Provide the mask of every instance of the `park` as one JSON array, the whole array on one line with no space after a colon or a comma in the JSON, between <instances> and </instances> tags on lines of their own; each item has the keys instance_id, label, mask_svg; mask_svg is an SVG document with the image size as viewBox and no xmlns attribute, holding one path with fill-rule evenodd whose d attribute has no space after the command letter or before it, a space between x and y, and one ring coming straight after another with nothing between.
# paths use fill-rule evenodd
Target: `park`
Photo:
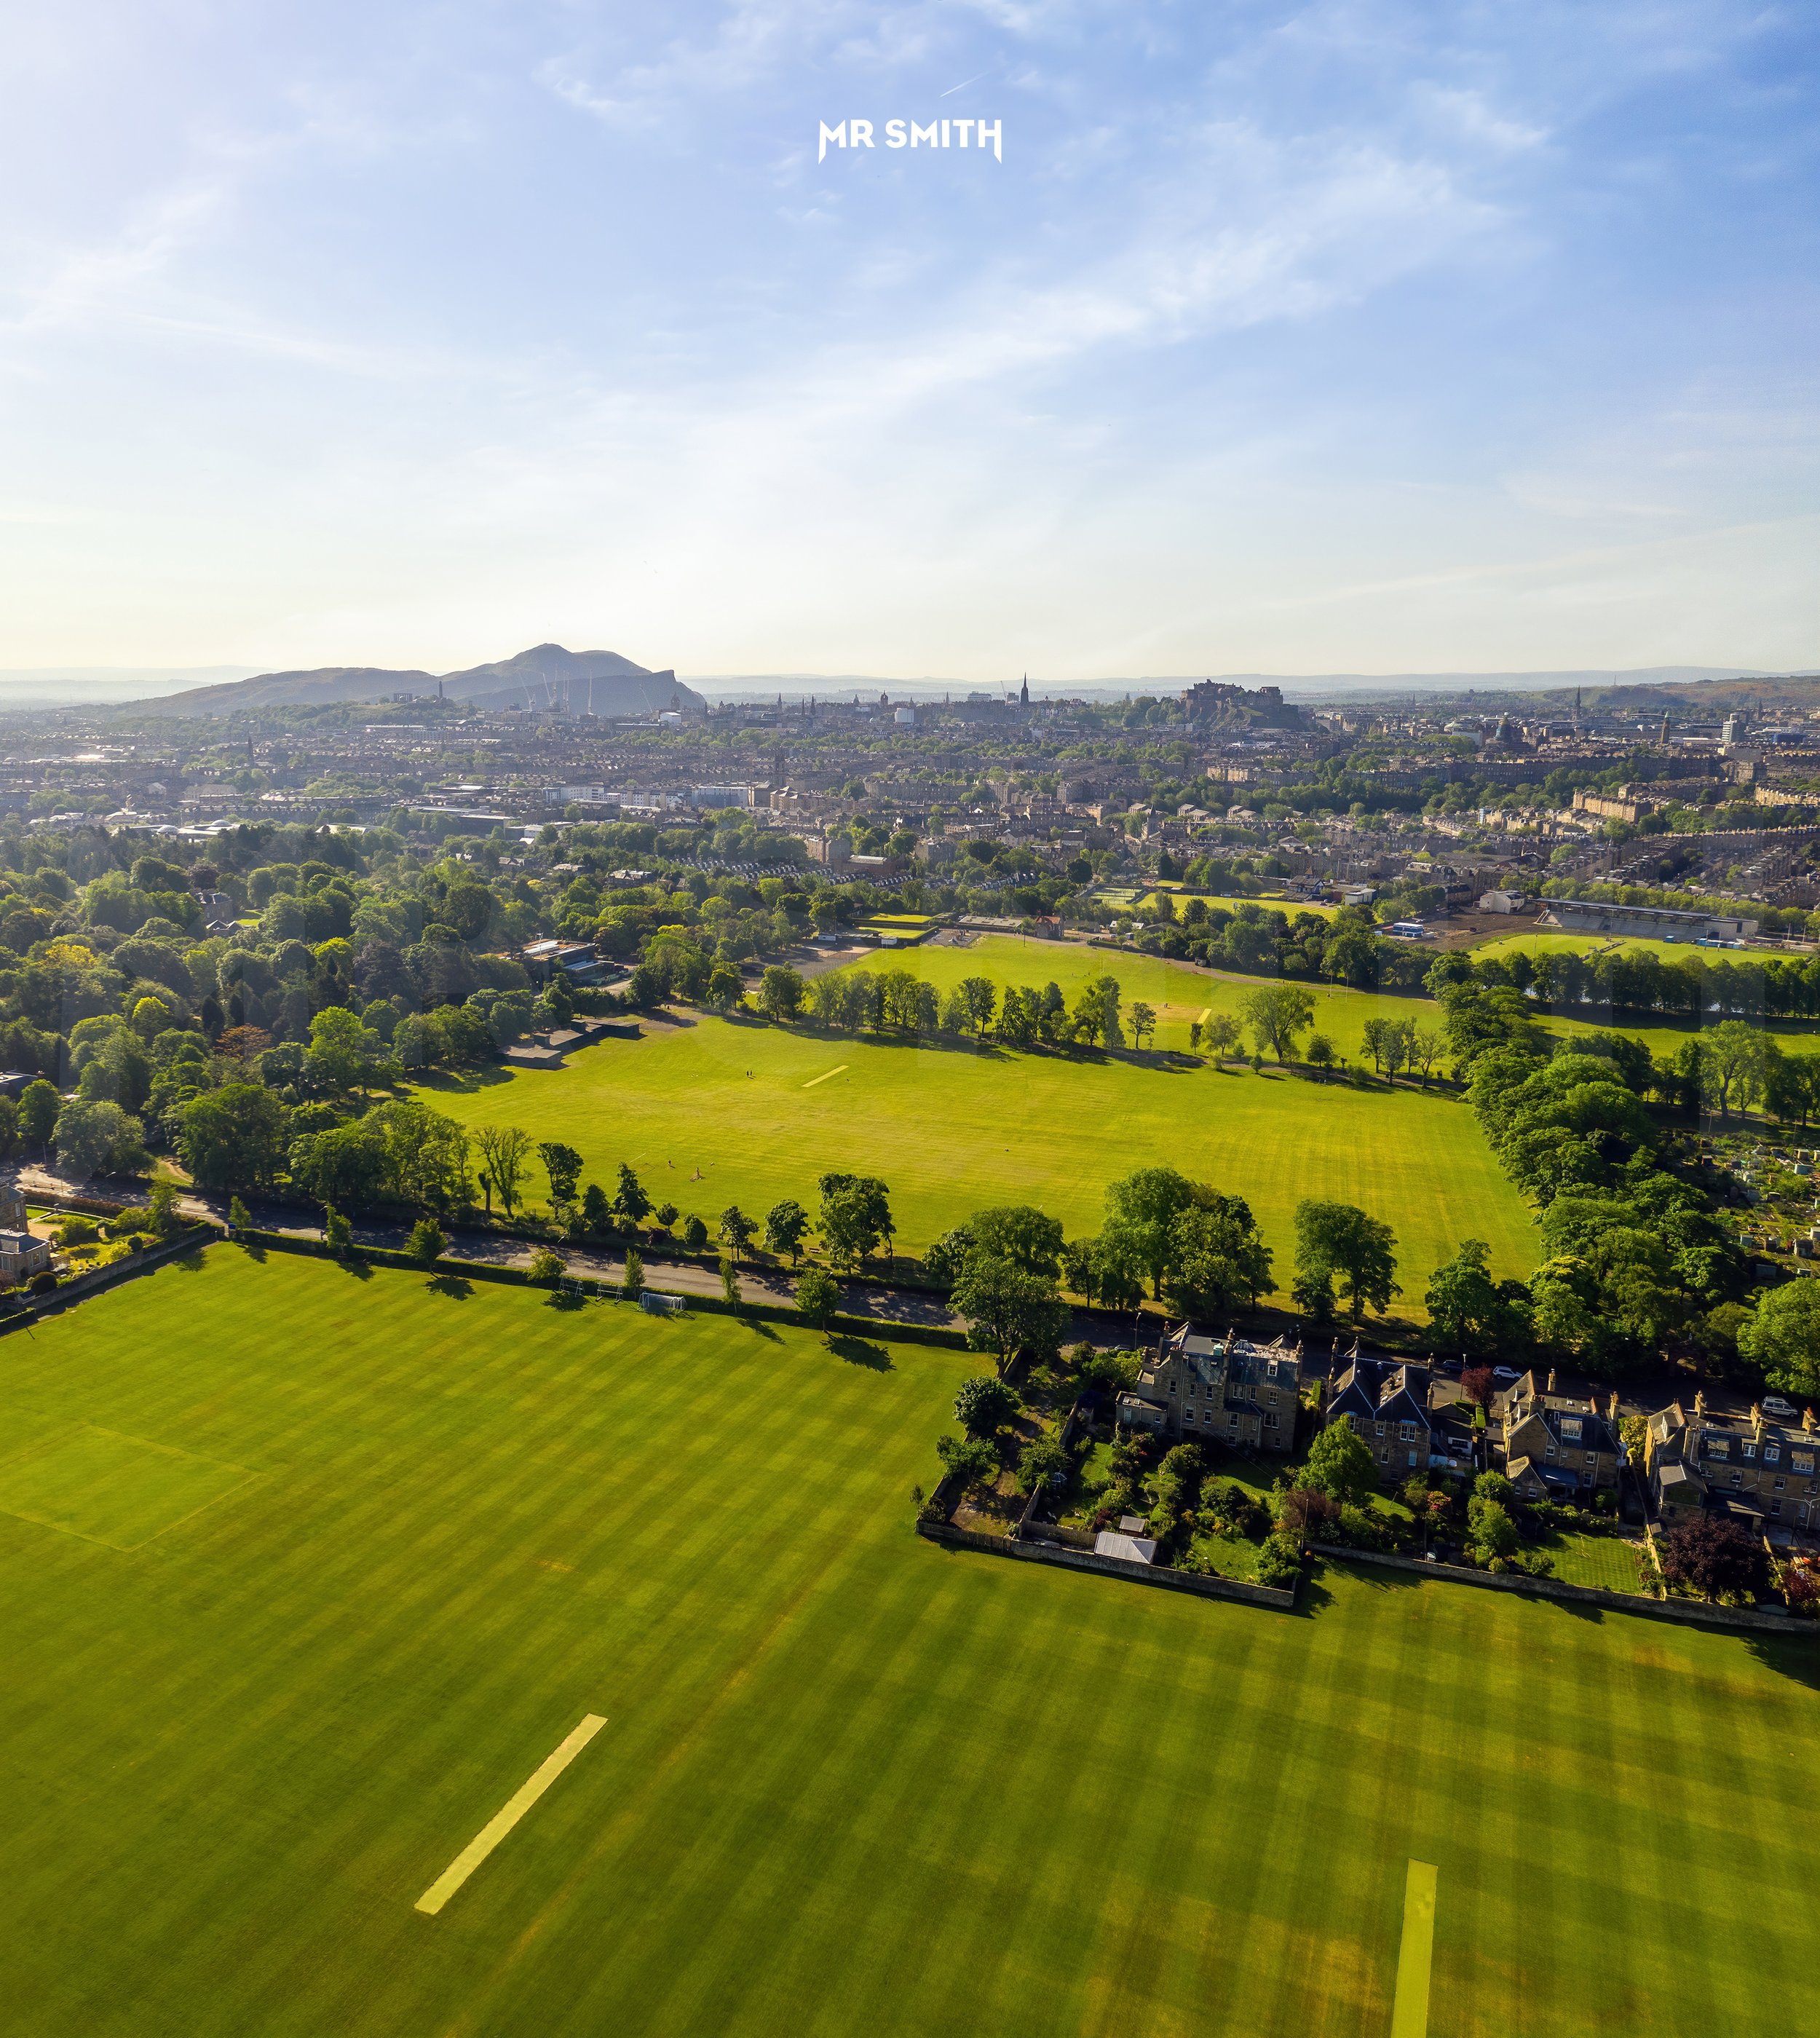
<instances>
[{"instance_id":1,"label":"park","mask_svg":"<svg viewBox=\"0 0 1820 2038\"><path fill-rule=\"evenodd\" d=\"M1408 1862L1436 1869L1431 2030L1539 2036L1781 2032L1801 1992L1817 1843L1790 1797L1820 1718L1810 1649L1327 1565L1288 1615L936 1549L915 1536L911 1491L973 1358L928 1347L842 1340L709 1316L658 1322L626 1306L218 1244L6 1340L0 1580L11 1672L2 1692L9 2021L41 2038L425 2032L670 2033L1379 2033L1389 2030ZM418 1906L501 1806L565 1748L570 1763L440 1908Z\"/></svg>"}]
</instances>

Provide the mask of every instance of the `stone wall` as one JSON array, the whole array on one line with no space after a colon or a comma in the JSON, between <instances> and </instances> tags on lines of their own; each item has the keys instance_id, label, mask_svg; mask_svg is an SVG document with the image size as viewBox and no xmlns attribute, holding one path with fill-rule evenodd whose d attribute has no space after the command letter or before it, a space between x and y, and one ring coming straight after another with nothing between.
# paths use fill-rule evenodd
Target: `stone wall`
<instances>
[{"instance_id":1,"label":"stone wall","mask_svg":"<svg viewBox=\"0 0 1820 2038\"><path fill-rule=\"evenodd\" d=\"M1146 1565L1040 1542L985 1536L937 1523L918 1522L918 1532L930 1541L1082 1571L1092 1572L1199 1596L1228 1599L1284 1611L1294 1610L1296 1593L1227 1578Z\"/></svg>"}]
</instances>

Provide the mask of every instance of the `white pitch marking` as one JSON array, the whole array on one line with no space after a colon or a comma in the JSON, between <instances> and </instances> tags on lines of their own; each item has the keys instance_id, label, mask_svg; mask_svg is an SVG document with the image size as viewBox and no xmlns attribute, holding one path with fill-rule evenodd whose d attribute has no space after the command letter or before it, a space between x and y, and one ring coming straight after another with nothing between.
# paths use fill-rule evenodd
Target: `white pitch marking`
<instances>
[{"instance_id":1,"label":"white pitch marking","mask_svg":"<svg viewBox=\"0 0 1820 2038\"><path fill-rule=\"evenodd\" d=\"M604 1716L588 1714L580 1723L423 1894L414 1906L418 1911L433 1915L437 1913L607 1722Z\"/></svg>"}]
</instances>

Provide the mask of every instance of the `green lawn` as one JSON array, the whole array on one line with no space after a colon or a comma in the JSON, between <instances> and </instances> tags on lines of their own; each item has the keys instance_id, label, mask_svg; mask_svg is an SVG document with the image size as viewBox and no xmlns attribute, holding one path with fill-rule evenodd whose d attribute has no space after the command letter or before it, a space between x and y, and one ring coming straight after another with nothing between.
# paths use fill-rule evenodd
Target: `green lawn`
<instances>
[{"instance_id":1,"label":"green lawn","mask_svg":"<svg viewBox=\"0 0 1820 2038\"><path fill-rule=\"evenodd\" d=\"M1644 1546L1627 1538L1575 1531L1557 1531L1540 1546L1553 1560L1553 1576L1565 1583L1624 1593L1639 1593L1643 1589L1638 1566L1638 1554Z\"/></svg>"},{"instance_id":2,"label":"green lawn","mask_svg":"<svg viewBox=\"0 0 1820 2038\"><path fill-rule=\"evenodd\" d=\"M1505 956L1520 952L1534 957L1543 953L1574 953L1588 956L1603 952L1652 953L1670 961L1692 956L1705 961L1744 960L1751 953L1701 948L1691 940L1668 941L1656 938L1546 930L1498 935L1474 946L1470 952L1474 961Z\"/></svg>"},{"instance_id":3,"label":"green lawn","mask_svg":"<svg viewBox=\"0 0 1820 2038\"><path fill-rule=\"evenodd\" d=\"M1288 1282L1295 1203L1311 1195L1354 1201L1391 1222L1398 1238L1405 1309L1419 1309L1429 1274L1468 1235L1487 1240L1500 1275L1523 1274L1535 1263L1534 1224L1462 1101L1438 1094L1315 1082L1301 1076L1164 1066L1157 1055L1098 1061L891 1042L689 1013L682 1024L583 1050L561 1071L490 1070L475 1083L429 1085L426 1095L465 1123L516 1123L539 1140L571 1143L609 1188L621 1160L631 1163L653 1195L713 1220L731 1203L759 1214L786 1195L815 1207L816 1178L829 1169L880 1174L890 1184L902 1246L915 1251L974 1209L998 1202L1033 1202L1063 1219L1071 1234L1098 1228L1105 1184L1137 1167L1167 1162L1249 1199ZM1247 987L1194 975L1156 960L1033 944L1022 975L1039 983L1054 975L1065 987L1104 968L1120 976L1128 996L1228 1004ZM890 961L944 983L978 970L1006 982L1027 961L1022 944L1008 941L910 951ZM1331 991L1319 994L1336 1032L1375 1008L1409 1009L1406 1002Z\"/></svg>"},{"instance_id":4,"label":"green lawn","mask_svg":"<svg viewBox=\"0 0 1820 2038\"><path fill-rule=\"evenodd\" d=\"M967 1360L921 1347L825 1349L717 1318L660 1323L614 1304L563 1312L526 1290L433 1290L421 1276L213 1248L199 1270L165 1269L6 1341L0 1410L8 1460L31 1457L43 1504L59 1440L104 1433L138 1449L68 1463L62 1506L87 1520L98 1479L140 1530L168 1514L167 1453L250 1475L130 1549L0 1511L0 1775L7 2029L37 2038L891 2038L1386 2032L1409 1858L1438 1868L1431 2031L1489 2038L1785 2033L1802 2021L1820 1839L1791 1806L1820 1721L1813 1650L1330 1566L1292 1616L922 1544L907 1505ZM417 1912L418 1897L588 1713L607 1724L437 1917Z\"/></svg>"}]
</instances>

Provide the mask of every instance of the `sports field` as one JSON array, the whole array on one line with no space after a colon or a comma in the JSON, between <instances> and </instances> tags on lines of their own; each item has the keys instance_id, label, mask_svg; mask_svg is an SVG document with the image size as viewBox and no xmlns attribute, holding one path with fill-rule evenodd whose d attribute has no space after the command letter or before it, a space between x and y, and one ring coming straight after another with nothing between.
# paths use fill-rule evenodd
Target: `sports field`
<instances>
[{"instance_id":1,"label":"sports field","mask_svg":"<svg viewBox=\"0 0 1820 2038\"><path fill-rule=\"evenodd\" d=\"M910 1532L908 1497L968 1360L921 1347L846 1349L711 1319L660 1323L614 1304L563 1312L526 1290L436 1290L425 1278L218 1247L5 1342L0 1494L0 1763L6 2029L39 2038L765 2034L1386 2034L1411 1858L1436 1869L1429 2031L1493 2037L1784 2032L1800 2027L1820 1845L1800 1796L1820 1718L1812 1650L1377 1574L1330 1573L1290 1616L929 1547ZM568 1764L433 1915L417 1904L565 1743Z\"/></svg>"},{"instance_id":2,"label":"sports field","mask_svg":"<svg viewBox=\"0 0 1820 2038\"><path fill-rule=\"evenodd\" d=\"M1738 962L1749 958L1752 952L1701 947L1692 941L1671 941L1650 938L1619 937L1581 933L1540 931L1500 934L1474 946L1470 952L1474 961L1501 958L1519 952L1533 958L1546 953L1576 953L1589 957L1606 953L1652 953L1665 960L1684 960L1691 956L1710 964L1721 961Z\"/></svg>"},{"instance_id":3,"label":"sports field","mask_svg":"<svg viewBox=\"0 0 1820 2038\"><path fill-rule=\"evenodd\" d=\"M1306 1196L1340 1196L1391 1221L1399 1239L1404 1309L1419 1309L1429 1273L1468 1235L1487 1240L1500 1273L1527 1273L1536 1257L1533 1223L1462 1103L1438 1095L1319 1083L1296 1076L1167 1066L1158 1055L1095 1060L897 1042L687 1013L676 1026L652 1025L638 1043L610 1041L581 1051L562 1070L488 1070L476 1082L426 1086L425 1095L466 1123L510 1123L582 1151L591 1173L610 1188L622 1159L634 1166L653 1196L713 1220L730 1202L756 1214L788 1195L813 1208L819 1174L832 1169L881 1175L889 1183L902 1248L914 1252L977 1207L1031 1201L1063 1220L1071 1236L1099 1228L1105 1184L1139 1166L1167 1163L1248 1199L1288 1281L1295 1204ZM1005 940L915 949L890 961L944 984L975 972L1005 982L1060 980L1065 991L1103 970L1118 976L1126 994L1173 1010L1158 1038L1186 1044L1187 1013L1231 1006L1254 984L1211 979L1148 958ZM1323 1025L1345 1047L1372 1010L1433 1020L1432 1006L1331 989L1316 994Z\"/></svg>"}]
</instances>

